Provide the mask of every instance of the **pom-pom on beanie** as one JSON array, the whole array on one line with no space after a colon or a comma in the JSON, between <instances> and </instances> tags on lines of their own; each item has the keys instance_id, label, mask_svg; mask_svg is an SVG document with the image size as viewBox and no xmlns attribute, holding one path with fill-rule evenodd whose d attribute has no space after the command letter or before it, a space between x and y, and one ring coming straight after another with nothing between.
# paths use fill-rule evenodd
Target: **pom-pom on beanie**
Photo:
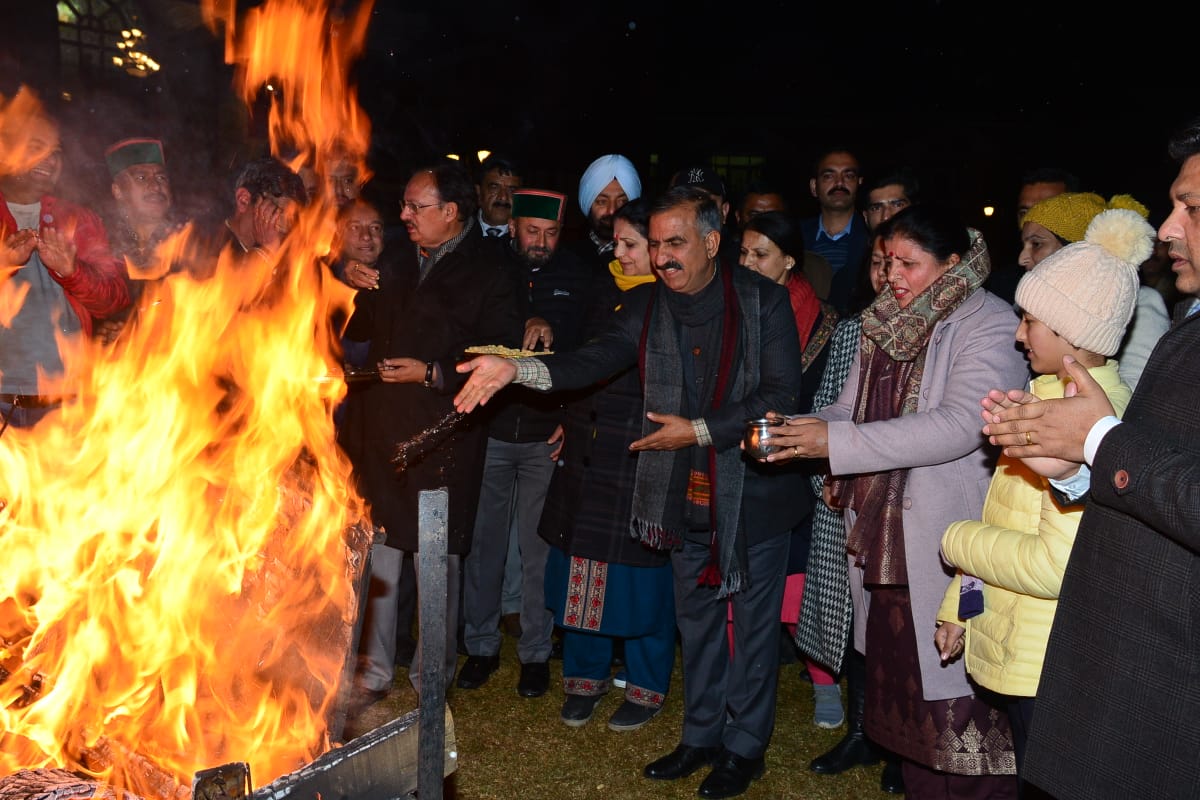
<instances>
[{"instance_id":1,"label":"pom-pom on beanie","mask_svg":"<svg viewBox=\"0 0 1200 800\"><path fill-rule=\"evenodd\" d=\"M1072 345L1107 357L1117 352L1134 310L1139 286L1138 266L1151 255L1155 231L1138 211L1123 208L1104 211L1095 216L1087 227L1082 241L1068 245L1047 257L1021 279L1015 297L1017 305L1061 336Z\"/></svg>"}]
</instances>

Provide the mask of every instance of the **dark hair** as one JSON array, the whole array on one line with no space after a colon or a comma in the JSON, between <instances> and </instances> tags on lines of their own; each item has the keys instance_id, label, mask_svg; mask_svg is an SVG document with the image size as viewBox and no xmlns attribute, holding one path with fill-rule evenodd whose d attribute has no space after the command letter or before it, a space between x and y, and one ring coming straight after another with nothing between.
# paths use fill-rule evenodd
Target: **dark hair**
<instances>
[{"instance_id":1,"label":"dark hair","mask_svg":"<svg viewBox=\"0 0 1200 800\"><path fill-rule=\"evenodd\" d=\"M954 254L964 258L972 245L967 227L955 210L936 204L921 204L907 207L877 227L876 232L886 240L900 236L911 240L935 257L938 262L944 262Z\"/></svg>"},{"instance_id":2,"label":"dark hair","mask_svg":"<svg viewBox=\"0 0 1200 800\"><path fill-rule=\"evenodd\" d=\"M914 170L910 167L901 165L889 170L880 177L873 180L865 185L864 195L868 195L871 191L892 185L899 185L906 199L913 205L918 203L921 190L920 180Z\"/></svg>"},{"instance_id":3,"label":"dark hair","mask_svg":"<svg viewBox=\"0 0 1200 800\"><path fill-rule=\"evenodd\" d=\"M389 192L385 192L382 186L375 180L368 180L361 188L355 203L362 203L371 207L379 214L385 225L395 224L395 213L393 209L399 207Z\"/></svg>"},{"instance_id":4,"label":"dark hair","mask_svg":"<svg viewBox=\"0 0 1200 800\"><path fill-rule=\"evenodd\" d=\"M791 201L782 181L765 178L758 178L748 183L734 208L736 221L744 227L746 220L742 218L742 210L748 197L752 195L776 195L782 200L784 212L790 212L791 206Z\"/></svg>"},{"instance_id":5,"label":"dark hair","mask_svg":"<svg viewBox=\"0 0 1200 800\"><path fill-rule=\"evenodd\" d=\"M503 154L492 153L478 165L475 175L475 183L480 184L489 171L495 170L502 176L515 176L519 177L523 174L515 161Z\"/></svg>"},{"instance_id":6,"label":"dark hair","mask_svg":"<svg viewBox=\"0 0 1200 800\"><path fill-rule=\"evenodd\" d=\"M797 264L802 264L804 257L804 242L800 227L789 215L783 212L774 211L763 213L750 218L743 227L743 232L754 231L763 235L779 247L783 254L794 258Z\"/></svg>"},{"instance_id":7,"label":"dark hair","mask_svg":"<svg viewBox=\"0 0 1200 800\"><path fill-rule=\"evenodd\" d=\"M360 194L358 197L352 199L339 209L336 216L337 221L340 223L346 219L354 210L362 208L369 209L379 215L382 223L382 206L370 198L365 197Z\"/></svg>"},{"instance_id":8,"label":"dark hair","mask_svg":"<svg viewBox=\"0 0 1200 800\"><path fill-rule=\"evenodd\" d=\"M648 237L648 226L650 211L650 203L644 196L622 205L613 215L613 222L623 220L632 226L644 237Z\"/></svg>"},{"instance_id":9,"label":"dark hair","mask_svg":"<svg viewBox=\"0 0 1200 800\"><path fill-rule=\"evenodd\" d=\"M1080 179L1073 173L1060 167L1037 167L1022 174L1020 186L1025 186L1037 183L1063 183L1067 192L1080 192Z\"/></svg>"},{"instance_id":10,"label":"dark hair","mask_svg":"<svg viewBox=\"0 0 1200 800\"><path fill-rule=\"evenodd\" d=\"M867 308L875 299L876 293L871 281L871 260L875 241L879 236L884 223L877 227L868 237L868 244L858 268L855 285L847 304L846 315L852 316Z\"/></svg>"},{"instance_id":11,"label":"dark hair","mask_svg":"<svg viewBox=\"0 0 1200 800\"><path fill-rule=\"evenodd\" d=\"M235 190L244 188L250 193L252 201L267 195L274 197L287 197L302 205L308 202L302 179L282 162L273 157L262 157L247 163L239 173L235 181Z\"/></svg>"},{"instance_id":12,"label":"dark hair","mask_svg":"<svg viewBox=\"0 0 1200 800\"><path fill-rule=\"evenodd\" d=\"M819 175L821 162L830 155L837 153L845 153L853 158L859 165L861 170L861 163L851 148L841 145L824 148L819 152L812 162L812 177L816 177Z\"/></svg>"},{"instance_id":13,"label":"dark hair","mask_svg":"<svg viewBox=\"0 0 1200 800\"><path fill-rule=\"evenodd\" d=\"M478 206L474 183L467 168L458 161L448 159L419 169L412 174L427 172L431 174L438 192L440 201L444 203L456 203L458 210L457 218L463 222L475 216Z\"/></svg>"},{"instance_id":14,"label":"dark hair","mask_svg":"<svg viewBox=\"0 0 1200 800\"><path fill-rule=\"evenodd\" d=\"M776 194L780 196L786 204L788 200L788 192L785 188L785 184L782 180L763 177L759 177L748 182L741 196L741 200L744 201L745 197L752 194Z\"/></svg>"},{"instance_id":15,"label":"dark hair","mask_svg":"<svg viewBox=\"0 0 1200 800\"><path fill-rule=\"evenodd\" d=\"M1189 158L1200 153L1200 118L1195 118L1183 125L1171 135L1168 142L1167 151L1170 158L1181 165Z\"/></svg>"},{"instance_id":16,"label":"dark hair","mask_svg":"<svg viewBox=\"0 0 1200 800\"><path fill-rule=\"evenodd\" d=\"M708 233L721 230L721 214L711 196L705 189L690 185L679 185L664 192L652 205L650 211L651 216L685 206L691 206L695 212L700 235L705 237Z\"/></svg>"}]
</instances>

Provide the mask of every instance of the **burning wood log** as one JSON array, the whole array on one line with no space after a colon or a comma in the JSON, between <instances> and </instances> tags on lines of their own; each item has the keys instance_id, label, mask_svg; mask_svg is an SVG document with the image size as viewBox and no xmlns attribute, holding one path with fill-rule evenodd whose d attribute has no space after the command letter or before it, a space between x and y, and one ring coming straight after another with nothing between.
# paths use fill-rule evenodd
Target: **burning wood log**
<instances>
[{"instance_id":1,"label":"burning wood log","mask_svg":"<svg viewBox=\"0 0 1200 800\"><path fill-rule=\"evenodd\" d=\"M137 795L99 783L89 778L85 778L63 769L24 769L7 776L0 777L0 800L138 800Z\"/></svg>"}]
</instances>

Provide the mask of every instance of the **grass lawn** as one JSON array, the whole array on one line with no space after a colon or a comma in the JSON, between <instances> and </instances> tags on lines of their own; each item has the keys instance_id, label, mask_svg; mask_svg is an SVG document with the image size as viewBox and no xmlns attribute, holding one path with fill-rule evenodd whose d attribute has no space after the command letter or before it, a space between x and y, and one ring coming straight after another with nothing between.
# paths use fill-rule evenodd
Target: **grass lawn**
<instances>
[{"instance_id":1,"label":"grass lawn","mask_svg":"<svg viewBox=\"0 0 1200 800\"><path fill-rule=\"evenodd\" d=\"M453 715L460 767L446 782L446 800L590 800L597 797L615 800L695 798L706 769L679 781L663 782L644 779L642 769L649 762L671 751L679 743L682 715L682 685L678 653L670 692L663 712L639 730L619 733L607 729L606 721L623 700L622 690L614 689L599 705L591 722L581 728L569 728L558 719L562 702L561 661L551 660L551 689L543 698L525 699L515 693L519 670L514 639L503 637L500 669L478 690L454 688L452 675L448 700ZM800 677L801 664L792 663L781 666L775 733L766 755L766 772L742 797L787 800L881 800L894 797L878 789L882 765L854 769L837 776L822 776L808 770L809 760L831 748L845 733L845 727L828 731L813 726L812 685ZM392 694L366 711L355 727L361 733L417 707L417 697L408 680L407 671L400 668Z\"/></svg>"}]
</instances>

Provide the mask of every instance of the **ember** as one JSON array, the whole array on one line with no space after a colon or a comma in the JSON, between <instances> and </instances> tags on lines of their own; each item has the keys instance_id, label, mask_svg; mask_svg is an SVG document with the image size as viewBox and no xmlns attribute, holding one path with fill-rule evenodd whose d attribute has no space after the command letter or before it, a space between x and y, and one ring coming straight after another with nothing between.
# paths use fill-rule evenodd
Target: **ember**
<instances>
[{"instance_id":1,"label":"ember","mask_svg":"<svg viewBox=\"0 0 1200 800\"><path fill-rule=\"evenodd\" d=\"M255 780L268 781L310 762L330 747L329 720L343 677L370 535L363 502L350 488L350 466L335 443L331 410L346 392L344 383L313 380L335 368L336 335L326 320L350 302L311 267L329 248L334 209L319 202L305 210L277 255L248 268L221 261L205 281L174 273L146 295L137 318L111 353L87 342L67 367L71 399L34 428L9 428L0 439L0 707L0 774L61 768L146 797L185 797L194 772L234 760L248 761ZM224 28L227 57L238 64L243 96L253 101L267 76L275 86L270 115L271 144L313 156L319 172L333 145L362 159L370 130L345 79L360 49L372 3L363 3L351 19L334 19L323 1L267 0L235 25L231 3L205 2L206 20ZM0 318L8 318L19 299L0 294ZM166 245L176 255L189 247L186 231Z\"/></svg>"}]
</instances>

